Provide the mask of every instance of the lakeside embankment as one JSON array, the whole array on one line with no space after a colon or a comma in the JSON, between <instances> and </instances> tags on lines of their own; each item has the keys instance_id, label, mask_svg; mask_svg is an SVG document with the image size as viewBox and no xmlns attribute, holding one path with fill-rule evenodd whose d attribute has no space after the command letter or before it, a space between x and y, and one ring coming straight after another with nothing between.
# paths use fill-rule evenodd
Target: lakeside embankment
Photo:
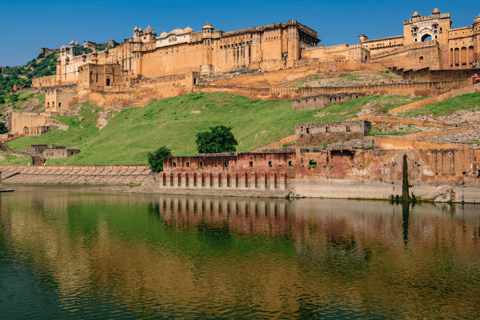
<instances>
[{"instance_id":1,"label":"lakeside embankment","mask_svg":"<svg viewBox=\"0 0 480 320\"><path fill-rule=\"evenodd\" d=\"M211 195L279 198L294 197L383 200L391 199L392 196L401 195L402 189L402 183L363 181L352 179L338 179L287 177L281 175L276 179L273 175L265 180L256 179L252 176L246 179L236 179L220 182L217 177L204 176L203 184L200 176L198 182L193 176L190 184L183 174L180 179L164 180L165 173L154 173L144 164L134 166L0 166L0 170L4 184L53 185L83 185L88 186L115 185L113 192L166 194L211 196ZM410 187L410 192L423 201L480 203L480 185L477 178L466 178L461 183L453 184L417 184Z\"/></svg>"}]
</instances>

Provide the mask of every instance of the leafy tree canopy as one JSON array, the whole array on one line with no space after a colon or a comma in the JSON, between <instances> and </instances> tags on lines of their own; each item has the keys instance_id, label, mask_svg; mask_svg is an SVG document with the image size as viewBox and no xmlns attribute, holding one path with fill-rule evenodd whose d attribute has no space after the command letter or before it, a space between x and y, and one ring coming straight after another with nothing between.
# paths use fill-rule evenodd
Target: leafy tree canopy
<instances>
[{"instance_id":1,"label":"leafy tree canopy","mask_svg":"<svg viewBox=\"0 0 480 320\"><path fill-rule=\"evenodd\" d=\"M5 123L1 122L0 123L0 134L3 134L8 132L7 128L6 127Z\"/></svg>"},{"instance_id":2,"label":"leafy tree canopy","mask_svg":"<svg viewBox=\"0 0 480 320\"><path fill-rule=\"evenodd\" d=\"M170 149L164 146L162 146L154 152L152 153L148 152L148 161L151 167L151 171L158 172L163 171L163 161L164 157L167 157L172 156L171 151Z\"/></svg>"},{"instance_id":3,"label":"leafy tree canopy","mask_svg":"<svg viewBox=\"0 0 480 320\"><path fill-rule=\"evenodd\" d=\"M197 149L199 153L210 153L233 152L237 151L235 145L238 145L237 141L231 131L232 128L221 125L213 127L210 127L210 131L197 133L196 138Z\"/></svg>"}]
</instances>

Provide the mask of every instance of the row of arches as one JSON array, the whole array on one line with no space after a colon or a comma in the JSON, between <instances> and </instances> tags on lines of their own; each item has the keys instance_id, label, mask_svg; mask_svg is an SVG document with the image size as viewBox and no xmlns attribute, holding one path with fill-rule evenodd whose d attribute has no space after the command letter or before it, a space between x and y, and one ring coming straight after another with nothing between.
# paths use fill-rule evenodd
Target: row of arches
<instances>
[{"instance_id":1,"label":"row of arches","mask_svg":"<svg viewBox=\"0 0 480 320\"><path fill-rule=\"evenodd\" d=\"M450 56L450 66L453 67L468 67L472 66L474 58L474 49L473 45L468 47L464 46L464 47L451 48L449 58Z\"/></svg>"},{"instance_id":2,"label":"row of arches","mask_svg":"<svg viewBox=\"0 0 480 320\"><path fill-rule=\"evenodd\" d=\"M248 188L275 189L279 188L284 190L287 184L287 176L275 173L261 173L255 172L253 173L229 173L225 174L219 173L160 173L160 187L183 187L216 188Z\"/></svg>"}]
</instances>

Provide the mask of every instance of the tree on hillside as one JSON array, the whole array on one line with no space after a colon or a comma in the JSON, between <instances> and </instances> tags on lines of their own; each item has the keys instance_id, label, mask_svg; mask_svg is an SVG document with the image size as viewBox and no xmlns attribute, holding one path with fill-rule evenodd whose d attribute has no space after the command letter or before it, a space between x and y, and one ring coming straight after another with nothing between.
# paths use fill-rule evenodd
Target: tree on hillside
<instances>
[{"instance_id":1,"label":"tree on hillside","mask_svg":"<svg viewBox=\"0 0 480 320\"><path fill-rule=\"evenodd\" d=\"M148 152L148 161L151 167L151 171L158 172L163 171L163 161L164 157L167 157L172 156L171 151L170 149L164 146L162 146L154 152L152 153Z\"/></svg>"},{"instance_id":2,"label":"tree on hillside","mask_svg":"<svg viewBox=\"0 0 480 320\"><path fill-rule=\"evenodd\" d=\"M0 134L4 134L8 132L8 130L5 124L6 123L0 122Z\"/></svg>"},{"instance_id":3,"label":"tree on hillside","mask_svg":"<svg viewBox=\"0 0 480 320\"><path fill-rule=\"evenodd\" d=\"M197 133L196 138L197 149L199 153L210 153L233 152L237 151L235 145L238 145L237 141L231 131L232 128L221 125L214 127L210 127L210 132L205 132Z\"/></svg>"},{"instance_id":4,"label":"tree on hillside","mask_svg":"<svg viewBox=\"0 0 480 320\"><path fill-rule=\"evenodd\" d=\"M10 101L13 102L17 102L18 100L18 96L14 94L13 93L10 97Z\"/></svg>"}]
</instances>

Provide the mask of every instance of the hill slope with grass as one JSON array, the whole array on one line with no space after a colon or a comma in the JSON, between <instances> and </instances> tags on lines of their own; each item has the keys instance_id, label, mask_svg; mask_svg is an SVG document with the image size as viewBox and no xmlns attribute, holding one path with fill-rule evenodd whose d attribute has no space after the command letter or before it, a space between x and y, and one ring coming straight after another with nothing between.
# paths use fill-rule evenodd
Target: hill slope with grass
<instances>
[{"instance_id":1,"label":"hill slope with grass","mask_svg":"<svg viewBox=\"0 0 480 320\"><path fill-rule=\"evenodd\" d=\"M55 130L38 137L23 137L9 142L8 146L13 150L21 151L32 144L55 144L70 147L79 147L81 152L66 159L57 159L47 160L47 164L94 165L125 164L138 164L147 163L147 154L163 146L170 148L174 156L188 156L196 153L195 135L206 130L210 127L221 125L232 127L232 131L239 142L237 151L246 152L295 133L295 122L339 121L356 117L368 108L370 112L386 113L389 109L421 99L402 96L370 96L351 100L343 104L332 104L321 110L292 110L291 100L281 101L264 101L252 100L242 96L220 93L193 93L188 95L155 101L145 106L123 110L105 109L86 103L77 105L78 114L69 116L58 116L58 120L69 127L68 131ZM102 129L98 128L105 120L109 122Z\"/></svg>"},{"instance_id":2,"label":"hill slope with grass","mask_svg":"<svg viewBox=\"0 0 480 320\"><path fill-rule=\"evenodd\" d=\"M236 151L248 151L294 133L295 122L318 121L315 115L319 110L292 110L291 101L256 101L244 97L222 93L204 94L200 93L155 101L143 107L128 109L115 112L109 109L108 125L101 129L96 128L99 112L106 112L102 108L84 103L76 116L60 116L56 118L70 127L67 131L55 130L38 137L23 137L7 143L11 149L21 151L32 144L41 144L52 143L69 147L79 147L82 152L66 159L47 160L47 164L97 165L116 164L134 164L147 163L147 153L155 150L161 146L167 146L175 156L190 155L196 153L195 135L217 125L230 126L239 144Z\"/></svg>"}]
</instances>

